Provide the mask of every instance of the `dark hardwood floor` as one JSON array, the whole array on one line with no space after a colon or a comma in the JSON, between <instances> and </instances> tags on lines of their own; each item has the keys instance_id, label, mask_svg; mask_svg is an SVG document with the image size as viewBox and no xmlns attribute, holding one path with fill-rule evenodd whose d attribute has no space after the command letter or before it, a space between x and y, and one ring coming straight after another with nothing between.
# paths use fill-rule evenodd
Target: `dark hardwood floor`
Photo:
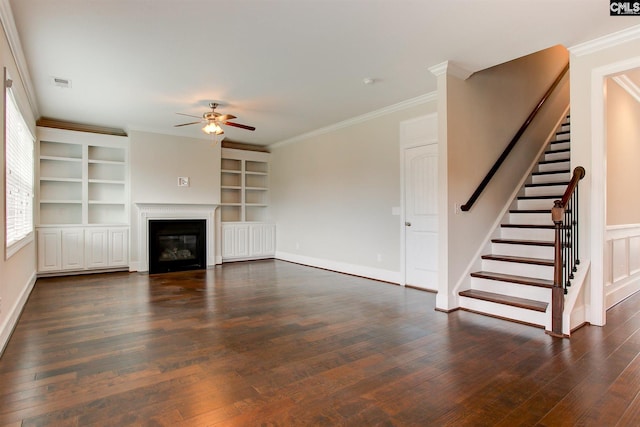
<instances>
[{"instance_id":1,"label":"dark hardwood floor","mask_svg":"<svg viewBox=\"0 0 640 427\"><path fill-rule=\"evenodd\" d=\"M609 311L606 327L583 327L569 339L554 339L538 329L462 311L446 314L435 311L435 294L278 261L233 263L205 271L151 275L123 273L39 279L0 362L0 425L42 426L136 425L195 426L551 426L575 425L604 426L640 425L640 295L633 296Z\"/></svg>"}]
</instances>

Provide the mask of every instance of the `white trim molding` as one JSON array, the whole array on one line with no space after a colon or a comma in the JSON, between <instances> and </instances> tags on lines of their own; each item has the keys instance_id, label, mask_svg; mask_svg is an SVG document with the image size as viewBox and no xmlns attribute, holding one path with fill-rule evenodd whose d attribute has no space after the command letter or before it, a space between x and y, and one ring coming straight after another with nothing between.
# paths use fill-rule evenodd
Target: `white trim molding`
<instances>
[{"instance_id":1,"label":"white trim molding","mask_svg":"<svg viewBox=\"0 0 640 427\"><path fill-rule=\"evenodd\" d=\"M462 80L468 79L474 73L456 64L451 61L445 61L441 63L428 68L429 71L437 77L444 74L450 75L458 78Z\"/></svg>"},{"instance_id":2,"label":"white trim molding","mask_svg":"<svg viewBox=\"0 0 640 427\"><path fill-rule=\"evenodd\" d=\"M631 80L627 74L623 74L621 75L612 77L613 82L614 81L628 93L638 102L640 103L640 88Z\"/></svg>"},{"instance_id":3,"label":"white trim molding","mask_svg":"<svg viewBox=\"0 0 640 427\"><path fill-rule=\"evenodd\" d=\"M38 118L39 116L37 100L24 53L20 40L9 0L0 0L0 20L2 24L12 53L15 60L19 75L28 99L29 105L34 118Z\"/></svg>"},{"instance_id":4,"label":"white trim molding","mask_svg":"<svg viewBox=\"0 0 640 427\"><path fill-rule=\"evenodd\" d=\"M299 142L312 137L318 136L361 123L392 113L437 100L437 92L433 92L406 100L396 104L339 122L332 125L315 130L301 135L269 145L269 148L277 148L286 145Z\"/></svg>"},{"instance_id":5,"label":"white trim molding","mask_svg":"<svg viewBox=\"0 0 640 427\"><path fill-rule=\"evenodd\" d=\"M400 272L381 269L358 265L351 264L330 260L277 251L274 258L281 260L309 266L328 270L351 275L382 281L396 284L400 284L401 278Z\"/></svg>"},{"instance_id":6,"label":"white trim molding","mask_svg":"<svg viewBox=\"0 0 640 427\"><path fill-rule=\"evenodd\" d=\"M149 203L134 203L137 210L138 248L138 264L136 270L142 272L148 271L149 262L148 259L148 226L149 220L158 219L202 219L206 220L206 236L207 266L215 266L217 258L215 251L216 246L215 241L215 211L219 205L197 204L171 204Z\"/></svg>"},{"instance_id":7,"label":"white trim molding","mask_svg":"<svg viewBox=\"0 0 640 427\"><path fill-rule=\"evenodd\" d=\"M640 224L631 224L622 226L608 226L606 233L605 258L605 298L606 310L634 293L640 291Z\"/></svg>"},{"instance_id":8,"label":"white trim molding","mask_svg":"<svg viewBox=\"0 0 640 427\"><path fill-rule=\"evenodd\" d=\"M35 271L27 282L27 283L19 297L11 308L4 324L0 325L0 355L1 357L14 329L18 322L21 313L34 287L37 277Z\"/></svg>"},{"instance_id":9,"label":"white trim molding","mask_svg":"<svg viewBox=\"0 0 640 427\"><path fill-rule=\"evenodd\" d=\"M632 27L597 38L568 48L570 53L576 56L581 56L590 54L599 51L640 38L640 24Z\"/></svg>"}]
</instances>

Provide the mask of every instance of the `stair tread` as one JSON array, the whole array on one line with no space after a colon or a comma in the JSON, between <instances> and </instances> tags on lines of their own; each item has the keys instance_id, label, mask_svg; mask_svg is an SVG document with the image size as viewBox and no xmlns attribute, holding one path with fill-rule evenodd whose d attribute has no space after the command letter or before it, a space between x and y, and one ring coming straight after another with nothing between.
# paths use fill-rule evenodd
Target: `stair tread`
<instances>
[{"instance_id":1,"label":"stair tread","mask_svg":"<svg viewBox=\"0 0 640 427\"><path fill-rule=\"evenodd\" d=\"M513 209L509 210L509 213L516 214L550 214L551 212L551 208L547 209ZM572 211L568 209L564 212L570 212Z\"/></svg>"},{"instance_id":2,"label":"stair tread","mask_svg":"<svg viewBox=\"0 0 640 427\"><path fill-rule=\"evenodd\" d=\"M565 173L570 173L570 170L568 169L564 170L560 170L546 171L537 171L532 173L532 175L536 176L543 175L562 174Z\"/></svg>"},{"instance_id":3,"label":"stair tread","mask_svg":"<svg viewBox=\"0 0 640 427\"><path fill-rule=\"evenodd\" d=\"M547 199L562 199L563 195L561 194L559 195L545 195L525 196L518 196L519 201L520 200L526 200Z\"/></svg>"},{"instance_id":4,"label":"stair tread","mask_svg":"<svg viewBox=\"0 0 640 427\"><path fill-rule=\"evenodd\" d=\"M565 134L570 133L570 130L563 130L561 131L557 131L556 134L557 135ZM565 124L566 125L569 123Z\"/></svg>"},{"instance_id":5,"label":"stair tread","mask_svg":"<svg viewBox=\"0 0 640 427\"><path fill-rule=\"evenodd\" d=\"M526 285L548 288L553 288L553 280L548 280L523 276L507 274L496 272L479 271L479 272L470 273L472 277L482 278L519 284Z\"/></svg>"},{"instance_id":6,"label":"stair tread","mask_svg":"<svg viewBox=\"0 0 640 427\"><path fill-rule=\"evenodd\" d=\"M549 303L522 298L503 295L495 293L471 289L469 290L459 292L460 297L461 296L478 299L512 306L541 312L545 312Z\"/></svg>"},{"instance_id":7,"label":"stair tread","mask_svg":"<svg viewBox=\"0 0 640 427\"><path fill-rule=\"evenodd\" d=\"M549 150L545 151L545 154L553 154L570 152L572 150L569 148L565 148L561 149Z\"/></svg>"},{"instance_id":8,"label":"stair tread","mask_svg":"<svg viewBox=\"0 0 640 427\"><path fill-rule=\"evenodd\" d=\"M499 255L489 254L487 255L483 255L482 258L483 259L508 262L537 265L544 266L553 266L555 262L551 259L548 259L527 257L523 257L507 255Z\"/></svg>"},{"instance_id":9,"label":"stair tread","mask_svg":"<svg viewBox=\"0 0 640 427\"><path fill-rule=\"evenodd\" d=\"M525 187L528 188L538 187L559 186L568 186L570 182L565 180L561 180L563 181L552 182L540 183L536 183L526 184Z\"/></svg>"},{"instance_id":10,"label":"stair tread","mask_svg":"<svg viewBox=\"0 0 640 427\"><path fill-rule=\"evenodd\" d=\"M534 240L512 239L505 239L498 238L490 240L493 243L512 244L516 244L532 246L550 246L552 247L556 244L552 241Z\"/></svg>"},{"instance_id":11,"label":"stair tread","mask_svg":"<svg viewBox=\"0 0 640 427\"><path fill-rule=\"evenodd\" d=\"M550 141L550 144L557 144L566 143L570 142L570 139L563 139L559 140L556 140Z\"/></svg>"},{"instance_id":12,"label":"stair tread","mask_svg":"<svg viewBox=\"0 0 640 427\"><path fill-rule=\"evenodd\" d=\"M538 162L539 165L554 164L559 163L570 162L570 159L568 158L564 158L562 159L543 160L542 160Z\"/></svg>"},{"instance_id":13,"label":"stair tread","mask_svg":"<svg viewBox=\"0 0 640 427\"><path fill-rule=\"evenodd\" d=\"M501 228L511 228L532 229L555 229L555 225L551 222L551 218L550 220L550 224L501 224Z\"/></svg>"}]
</instances>

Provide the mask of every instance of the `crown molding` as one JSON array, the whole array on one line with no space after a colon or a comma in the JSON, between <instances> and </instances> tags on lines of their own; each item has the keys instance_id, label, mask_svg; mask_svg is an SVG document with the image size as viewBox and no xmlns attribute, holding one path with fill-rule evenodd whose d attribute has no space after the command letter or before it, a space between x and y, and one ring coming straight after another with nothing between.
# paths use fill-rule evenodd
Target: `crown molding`
<instances>
[{"instance_id":1,"label":"crown molding","mask_svg":"<svg viewBox=\"0 0 640 427\"><path fill-rule=\"evenodd\" d=\"M377 110L325 127L285 140L268 145L269 149L277 148L286 145L299 142L317 136L325 134L344 128L368 121L385 115L437 100L437 92L434 91L414 98L409 99L393 105Z\"/></svg>"},{"instance_id":2,"label":"crown molding","mask_svg":"<svg viewBox=\"0 0 640 427\"><path fill-rule=\"evenodd\" d=\"M28 68L25 56L23 51L15 22L9 0L0 0L0 18L9 46L17 67L18 73L27 96L30 107L34 118L38 118L39 114L37 104L37 100Z\"/></svg>"},{"instance_id":3,"label":"crown molding","mask_svg":"<svg viewBox=\"0 0 640 427\"><path fill-rule=\"evenodd\" d=\"M625 74L617 76L612 78L615 82L631 95L636 101L640 103L640 88Z\"/></svg>"},{"instance_id":4,"label":"crown molding","mask_svg":"<svg viewBox=\"0 0 640 427\"><path fill-rule=\"evenodd\" d=\"M451 75L465 81L468 78L474 73L456 64L451 61L445 61L441 63L428 68L429 71L437 77L444 74Z\"/></svg>"},{"instance_id":5,"label":"crown molding","mask_svg":"<svg viewBox=\"0 0 640 427\"><path fill-rule=\"evenodd\" d=\"M577 56L582 56L597 52L614 46L640 38L640 24L632 27L616 32L567 48L571 54Z\"/></svg>"}]
</instances>

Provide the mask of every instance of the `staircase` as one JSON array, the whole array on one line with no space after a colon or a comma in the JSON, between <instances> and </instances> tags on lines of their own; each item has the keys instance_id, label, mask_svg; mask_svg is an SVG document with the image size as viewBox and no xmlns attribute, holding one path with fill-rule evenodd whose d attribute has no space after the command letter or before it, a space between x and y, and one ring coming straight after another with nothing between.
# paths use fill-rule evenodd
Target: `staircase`
<instances>
[{"instance_id":1,"label":"staircase","mask_svg":"<svg viewBox=\"0 0 640 427\"><path fill-rule=\"evenodd\" d=\"M554 225L550 215L554 201L561 198L571 178L570 165L570 117L567 116L522 190L496 232L497 237L491 240L491 253L481 256L482 271L471 273L471 289L459 292L461 308L471 311L542 327L549 329L551 318L551 299L554 271Z\"/></svg>"}]
</instances>

